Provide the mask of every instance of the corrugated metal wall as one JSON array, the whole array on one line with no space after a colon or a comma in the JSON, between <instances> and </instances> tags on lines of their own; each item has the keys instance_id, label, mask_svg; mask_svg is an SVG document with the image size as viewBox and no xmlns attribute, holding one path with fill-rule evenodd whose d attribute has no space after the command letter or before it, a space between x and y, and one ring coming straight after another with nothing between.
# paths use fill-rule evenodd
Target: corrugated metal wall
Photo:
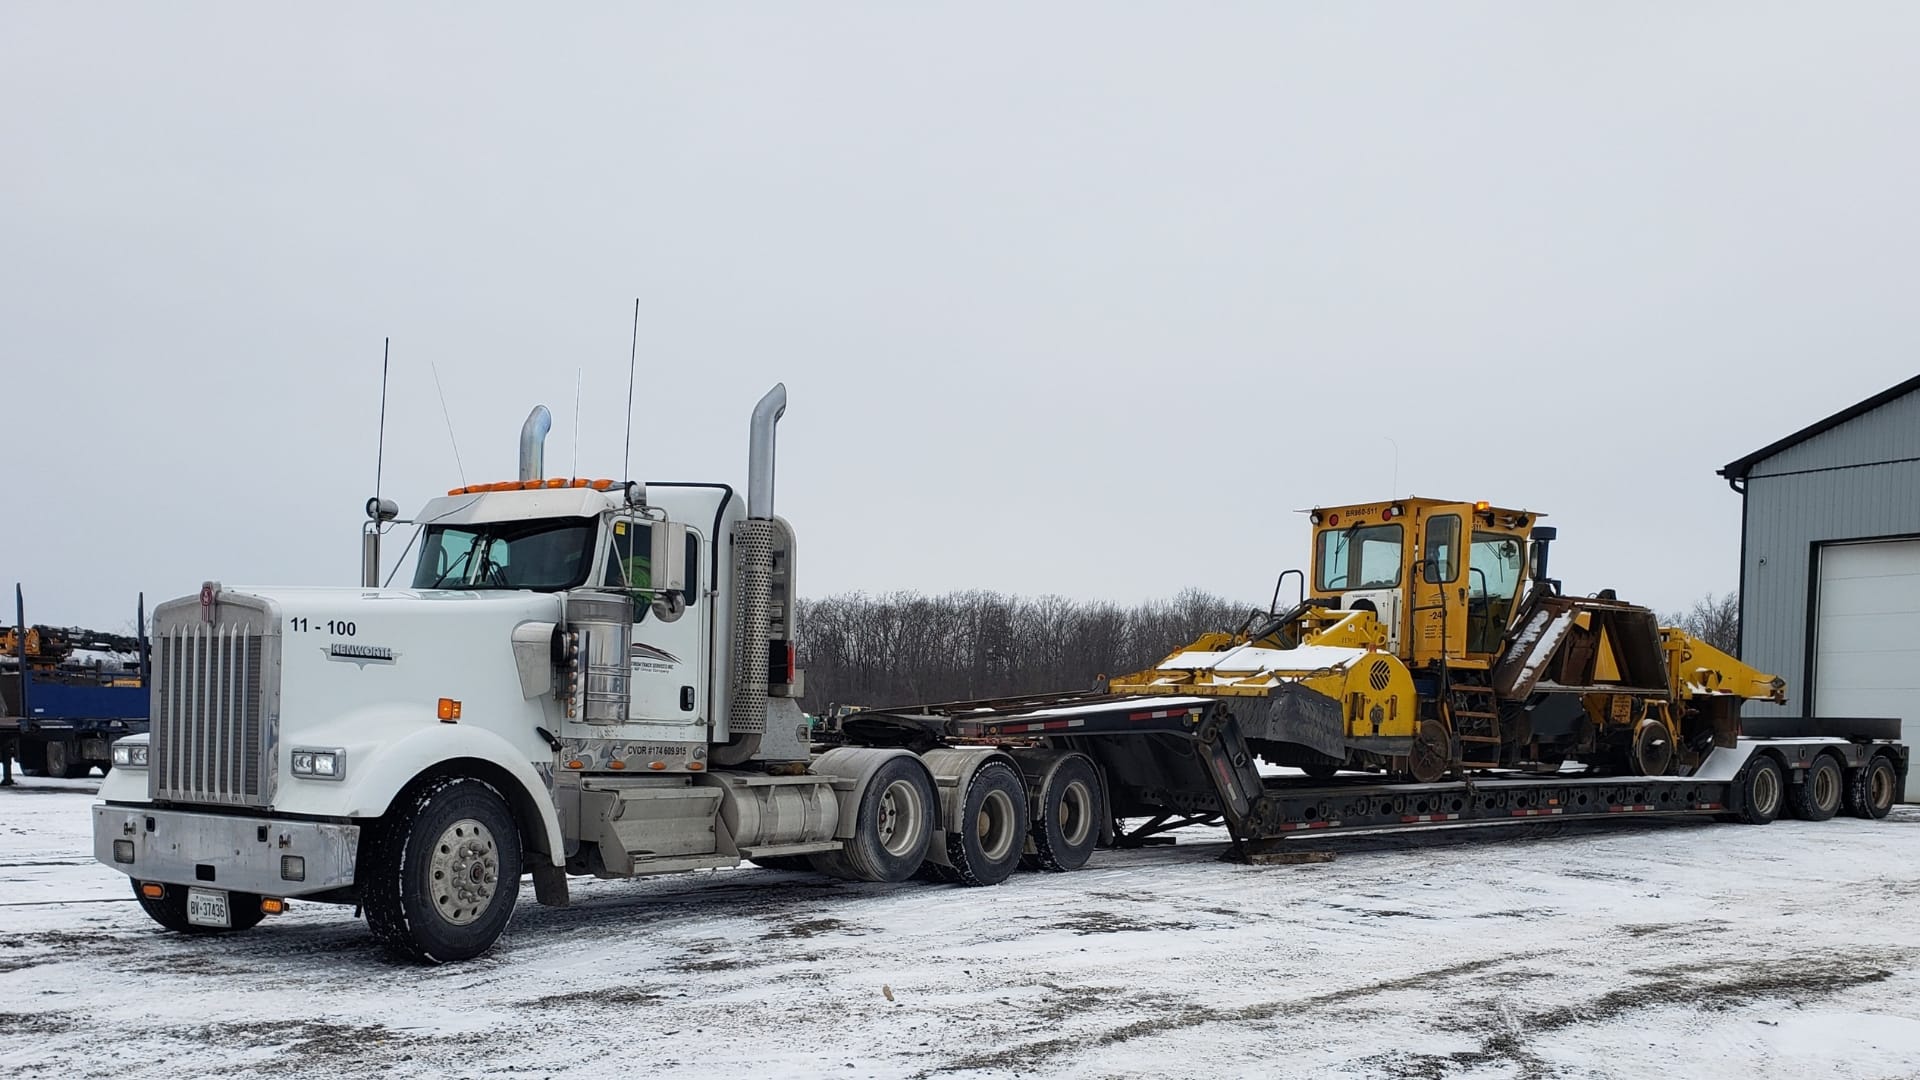
<instances>
[{"instance_id":1,"label":"corrugated metal wall","mask_svg":"<svg viewBox=\"0 0 1920 1080\"><path fill-rule=\"evenodd\" d=\"M1744 711L1749 715L1810 713L1805 685L1810 586L1814 546L1820 542L1920 534L1920 391L1914 391L1753 465L1747 483L1742 608L1742 659L1789 682L1789 699L1785 708L1749 702Z\"/></svg>"}]
</instances>

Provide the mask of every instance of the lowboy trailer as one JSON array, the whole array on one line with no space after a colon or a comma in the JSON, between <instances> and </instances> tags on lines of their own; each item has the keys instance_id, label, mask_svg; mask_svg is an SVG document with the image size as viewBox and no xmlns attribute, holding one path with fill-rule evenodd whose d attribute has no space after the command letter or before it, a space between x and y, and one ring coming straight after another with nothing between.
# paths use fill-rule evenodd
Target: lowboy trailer
<instances>
[{"instance_id":1,"label":"lowboy trailer","mask_svg":"<svg viewBox=\"0 0 1920 1080\"><path fill-rule=\"evenodd\" d=\"M765 863L872 882L927 878L991 886L1022 869L1075 870L1101 845L1146 842L1175 822L1222 821L1243 856L1287 836L1327 830L1635 813L1716 813L1764 823L1788 808L1806 817L1886 814L1908 766L1895 726L1847 725L1775 739L1717 740L1685 777L1530 775L1478 770L1429 783L1384 783L1378 776L1295 783L1261 775L1255 755L1282 756L1300 731L1286 710L1310 701L1317 669L1275 694L1224 693L1282 678L1254 671L1153 675L1155 693L1091 694L868 711L847 716L822 746L798 704L804 676L794 668L795 531L773 513L774 435L786 393L778 385L753 409L746 498L724 484L653 484L545 477L541 452L550 417L537 407L522 430L520 479L455 488L420 510L411 588L381 587L379 548L399 509L369 500L359 588L224 587L217 581L154 612L150 732L119 740L93 816L95 858L127 876L144 911L166 928L194 934L245 931L295 898L358 906L377 938L407 958L452 962L484 953L504 930L527 874L542 905L567 905L571 876L614 878ZM1312 655L1377 661L1370 614L1305 615L1348 621ZM1598 691L1648 707L1654 687L1612 682ZM1410 757L1403 749L1333 762L1366 768ZM1183 693L1172 678L1217 692Z\"/></svg>"},{"instance_id":2,"label":"lowboy trailer","mask_svg":"<svg viewBox=\"0 0 1920 1080\"><path fill-rule=\"evenodd\" d=\"M1328 779L1261 772L1230 698L1109 695L1090 692L856 712L844 721L845 736L857 742L925 749L942 745L993 747L1018 755L1027 749L1084 754L1096 765L1110 819L1102 824L1106 845L1133 846L1175 828L1204 823L1225 826L1238 856L1257 858L1291 837L1536 820L1609 819L1635 815L1691 815L1763 825L1785 816L1818 821L1843 813L1873 819L1885 818L1903 787L1910 759L1896 719L1775 718L1749 720L1737 746L1711 749L1699 768L1686 776L1595 775L1571 766L1548 774L1487 770L1440 782L1388 782L1362 773Z\"/></svg>"}]
</instances>

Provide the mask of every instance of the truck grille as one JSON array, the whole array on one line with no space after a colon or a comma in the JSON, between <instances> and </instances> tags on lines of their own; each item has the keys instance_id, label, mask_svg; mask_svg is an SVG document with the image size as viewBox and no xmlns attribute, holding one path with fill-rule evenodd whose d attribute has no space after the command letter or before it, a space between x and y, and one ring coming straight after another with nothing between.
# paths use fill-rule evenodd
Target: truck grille
<instances>
[{"instance_id":1,"label":"truck grille","mask_svg":"<svg viewBox=\"0 0 1920 1080\"><path fill-rule=\"evenodd\" d=\"M243 609L237 622L178 621L169 626L164 612L156 612L154 687L152 692L150 794L153 798L200 804L264 806L271 802L273 738L268 705L273 687L268 685L268 650L279 643L262 632L266 613Z\"/></svg>"}]
</instances>

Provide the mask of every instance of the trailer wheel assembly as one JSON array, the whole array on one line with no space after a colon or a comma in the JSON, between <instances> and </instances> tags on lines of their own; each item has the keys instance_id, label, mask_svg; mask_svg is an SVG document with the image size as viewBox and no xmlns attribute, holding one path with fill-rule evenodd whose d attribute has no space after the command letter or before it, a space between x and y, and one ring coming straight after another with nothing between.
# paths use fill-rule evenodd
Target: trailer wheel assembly
<instances>
[{"instance_id":1,"label":"trailer wheel assembly","mask_svg":"<svg viewBox=\"0 0 1920 1080\"><path fill-rule=\"evenodd\" d=\"M1088 757L1075 753L1064 757L1035 783L1030 831L1033 853L1022 858L1021 866L1053 872L1071 871L1084 866L1097 846L1105 813L1097 770Z\"/></svg>"},{"instance_id":2,"label":"trailer wheel assembly","mask_svg":"<svg viewBox=\"0 0 1920 1080\"><path fill-rule=\"evenodd\" d=\"M187 910L188 890L184 886L166 885L159 897L150 897L143 892L142 883L135 878L132 882L134 895L144 912L162 927L175 932L200 935L234 933L252 928L262 920L261 896L253 894L234 892L228 894L230 927L212 927L192 924L189 920Z\"/></svg>"},{"instance_id":3,"label":"trailer wheel assembly","mask_svg":"<svg viewBox=\"0 0 1920 1080\"><path fill-rule=\"evenodd\" d=\"M1877 754L1871 758L1865 766L1853 772L1844 788L1844 799L1847 812L1853 816L1866 819L1883 819L1889 814L1898 792L1898 773L1891 759L1884 754Z\"/></svg>"},{"instance_id":4,"label":"trailer wheel assembly","mask_svg":"<svg viewBox=\"0 0 1920 1080\"><path fill-rule=\"evenodd\" d=\"M960 805L955 829L947 833L946 854L955 879L966 886L996 885L1009 877L1020 864L1028 831L1028 805L1026 789L1018 773L1006 761L989 761L976 770Z\"/></svg>"},{"instance_id":5,"label":"trailer wheel assembly","mask_svg":"<svg viewBox=\"0 0 1920 1080\"><path fill-rule=\"evenodd\" d=\"M1843 773L1838 763L1831 755L1821 754L1806 770L1802 782L1791 790L1789 801L1793 815L1800 820L1813 821L1824 821L1834 817L1842 805L1844 792Z\"/></svg>"},{"instance_id":6,"label":"trailer wheel assembly","mask_svg":"<svg viewBox=\"0 0 1920 1080\"><path fill-rule=\"evenodd\" d=\"M494 787L474 778L438 779L411 796L403 796L398 809L379 830L366 861L362 901L370 930L391 950L409 959L439 962L465 960L485 952L498 939L513 911L523 870L519 830L504 799Z\"/></svg>"},{"instance_id":7,"label":"trailer wheel assembly","mask_svg":"<svg viewBox=\"0 0 1920 1080\"><path fill-rule=\"evenodd\" d=\"M1770 823L1778 817L1784 800L1784 778L1782 768L1772 757L1756 755L1749 763L1740 781L1741 808L1738 813L1739 820L1745 824L1762 825Z\"/></svg>"}]
</instances>

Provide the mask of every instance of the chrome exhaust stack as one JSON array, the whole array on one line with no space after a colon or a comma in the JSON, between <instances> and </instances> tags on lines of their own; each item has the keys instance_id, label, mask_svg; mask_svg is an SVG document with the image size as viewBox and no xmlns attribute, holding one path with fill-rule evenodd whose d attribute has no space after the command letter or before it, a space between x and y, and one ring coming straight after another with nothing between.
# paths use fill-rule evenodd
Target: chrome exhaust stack
<instances>
[{"instance_id":1,"label":"chrome exhaust stack","mask_svg":"<svg viewBox=\"0 0 1920 1080\"><path fill-rule=\"evenodd\" d=\"M536 405L524 423L520 437L519 456L519 478L522 482L544 479L544 440L551 428L551 414L545 405Z\"/></svg>"},{"instance_id":2,"label":"chrome exhaust stack","mask_svg":"<svg viewBox=\"0 0 1920 1080\"><path fill-rule=\"evenodd\" d=\"M783 383L778 383L762 397L753 410L750 431L747 513L748 518L766 520L774 517L775 429L786 408L786 391Z\"/></svg>"}]
</instances>

